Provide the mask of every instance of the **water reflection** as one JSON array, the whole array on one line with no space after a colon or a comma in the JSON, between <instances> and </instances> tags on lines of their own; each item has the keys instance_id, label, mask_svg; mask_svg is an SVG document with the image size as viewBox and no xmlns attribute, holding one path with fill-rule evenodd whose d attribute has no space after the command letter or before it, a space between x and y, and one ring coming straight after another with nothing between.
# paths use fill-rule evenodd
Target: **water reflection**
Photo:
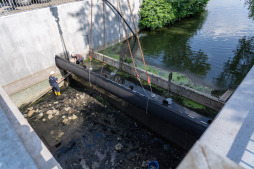
<instances>
[{"instance_id":1,"label":"water reflection","mask_svg":"<svg viewBox=\"0 0 254 169\"><path fill-rule=\"evenodd\" d=\"M247 53L248 48L245 46L251 46L252 42L251 37L254 36L254 0L210 0L207 7L207 11L205 11L199 15L190 18L184 19L167 28L163 28L152 32L140 32L140 39L145 58L147 63L158 67L167 71L175 71L180 72L186 75L197 84L219 90L238 85L243 78L247 73L252 63L244 63L242 66L243 71L234 71L231 67L235 66L235 69L241 66L242 59L239 60L239 66L237 63L237 58L246 57L241 55L240 51L244 49ZM114 58L118 58L119 54L125 57L129 56L128 45L124 42L122 45L118 45L110 49L109 52ZM131 43L134 56L141 60L141 54L137 42L133 39Z\"/></svg>"},{"instance_id":2,"label":"water reflection","mask_svg":"<svg viewBox=\"0 0 254 169\"><path fill-rule=\"evenodd\" d=\"M246 0L245 4L246 4L249 10L249 17L254 19L254 0Z\"/></svg>"},{"instance_id":3,"label":"water reflection","mask_svg":"<svg viewBox=\"0 0 254 169\"><path fill-rule=\"evenodd\" d=\"M207 15L207 10L202 13L192 18L187 19L183 22L177 23L169 28L165 28L158 30L154 32L149 32L149 35L150 36L145 36L141 38L141 42L144 53L147 63L157 66L162 67L167 70L169 69L176 71L184 71L189 70L189 71L197 74L204 75L210 70L210 65L211 64L207 63L208 57L203 50L200 49L196 51L192 49L189 42L191 38L195 35L199 29L201 29L203 24L206 19ZM140 57L140 52L137 46L134 50L135 56ZM148 33L148 32L143 32L144 34Z\"/></svg>"},{"instance_id":4,"label":"water reflection","mask_svg":"<svg viewBox=\"0 0 254 169\"><path fill-rule=\"evenodd\" d=\"M234 89L240 84L243 79L247 74L252 67L254 63L254 36L252 37L248 37L244 36L243 38L239 39L238 44L236 50L234 50L234 56L233 58L229 58L227 62L226 61L223 70L221 74L217 80L218 85L223 86L226 88L230 88Z\"/></svg>"}]
</instances>

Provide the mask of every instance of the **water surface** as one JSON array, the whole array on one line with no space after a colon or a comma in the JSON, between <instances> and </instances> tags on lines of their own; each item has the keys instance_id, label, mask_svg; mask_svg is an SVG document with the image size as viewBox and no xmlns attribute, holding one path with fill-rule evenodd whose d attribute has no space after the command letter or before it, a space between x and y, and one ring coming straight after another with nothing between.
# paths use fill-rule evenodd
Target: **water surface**
<instances>
[{"instance_id":1,"label":"water surface","mask_svg":"<svg viewBox=\"0 0 254 169\"><path fill-rule=\"evenodd\" d=\"M247 74L254 62L254 30L253 7L253 0L210 0L205 11L194 17L182 20L172 26L154 31L146 31L140 32L140 38L145 58L147 63L168 71L174 71L181 72L187 75L189 78L198 83L215 89L221 89L236 88ZM139 50L137 41L132 40L131 43L135 57L142 58ZM125 42L121 47L127 49L127 45Z\"/></svg>"}]
</instances>

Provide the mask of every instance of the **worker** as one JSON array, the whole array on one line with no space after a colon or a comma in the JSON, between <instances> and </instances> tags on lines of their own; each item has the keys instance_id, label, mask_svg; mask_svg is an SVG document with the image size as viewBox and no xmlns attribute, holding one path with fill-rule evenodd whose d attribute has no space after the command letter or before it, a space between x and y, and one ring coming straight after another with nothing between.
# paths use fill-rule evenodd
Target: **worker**
<instances>
[{"instance_id":1,"label":"worker","mask_svg":"<svg viewBox=\"0 0 254 169\"><path fill-rule=\"evenodd\" d=\"M168 91L172 96L171 91L171 84L173 73L171 72L169 72L168 81Z\"/></svg>"},{"instance_id":2,"label":"worker","mask_svg":"<svg viewBox=\"0 0 254 169\"><path fill-rule=\"evenodd\" d=\"M58 84L58 80L55 76L55 72L53 71L51 71L49 78L49 82L52 87L55 94L56 95L62 95L60 93L60 89Z\"/></svg>"},{"instance_id":3,"label":"worker","mask_svg":"<svg viewBox=\"0 0 254 169\"><path fill-rule=\"evenodd\" d=\"M71 56L73 56L71 57L75 59L75 63L78 64L82 63L84 59L84 57L82 55L73 53Z\"/></svg>"}]
</instances>

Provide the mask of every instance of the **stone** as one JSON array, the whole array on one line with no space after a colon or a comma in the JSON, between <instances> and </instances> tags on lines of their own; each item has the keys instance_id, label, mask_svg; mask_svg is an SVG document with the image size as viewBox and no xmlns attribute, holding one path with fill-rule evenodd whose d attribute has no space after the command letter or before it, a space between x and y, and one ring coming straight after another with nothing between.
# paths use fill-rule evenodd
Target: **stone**
<instances>
[{"instance_id":1,"label":"stone","mask_svg":"<svg viewBox=\"0 0 254 169\"><path fill-rule=\"evenodd\" d=\"M68 112L69 111L71 110L71 107L68 107L63 109Z\"/></svg>"},{"instance_id":2,"label":"stone","mask_svg":"<svg viewBox=\"0 0 254 169\"><path fill-rule=\"evenodd\" d=\"M61 131L59 132L58 133L58 138L62 137L64 134L65 133Z\"/></svg>"},{"instance_id":3,"label":"stone","mask_svg":"<svg viewBox=\"0 0 254 169\"><path fill-rule=\"evenodd\" d=\"M53 114L58 115L59 115L59 111L55 109L53 110Z\"/></svg>"},{"instance_id":4,"label":"stone","mask_svg":"<svg viewBox=\"0 0 254 169\"><path fill-rule=\"evenodd\" d=\"M86 97L84 95L80 95L80 98L83 99Z\"/></svg>"},{"instance_id":5,"label":"stone","mask_svg":"<svg viewBox=\"0 0 254 169\"><path fill-rule=\"evenodd\" d=\"M64 115L61 117L64 119L67 117Z\"/></svg>"},{"instance_id":6,"label":"stone","mask_svg":"<svg viewBox=\"0 0 254 169\"><path fill-rule=\"evenodd\" d=\"M55 114L56 116L60 115L60 112L58 110Z\"/></svg>"},{"instance_id":7,"label":"stone","mask_svg":"<svg viewBox=\"0 0 254 169\"><path fill-rule=\"evenodd\" d=\"M53 118L53 115L49 114L51 115L48 115L48 118L49 120Z\"/></svg>"},{"instance_id":8,"label":"stone","mask_svg":"<svg viewBox=\"0 0 254 169\"><path fill-rule=\"evenodd\" d=\"M53 129L50 133L52 136L54 133Z\"/></svg>"},{"instance_id":9,"label":"stone","mask_svg":"<svg viewBox=\"0 0 254 169\"><path fill-rule=\"evenodd\" d=\"M120 143L119 142L116 146L115 144L115 150L119 152L122 151L123 147L124 146Z\"/></svg>"},{"instance_id":10,"label":"stone","mask_svg":"<svg viewBox=\"0 0 254 169\"><path fill-rule=\"evenodd\" d=\"M22 115L26 118L29 116L26 114Z\"/></svg>"},{"instance_id":11,"label":"stone","mask_svg":"<svg viewBox=\"0 0 254 169\"><path fill-rule=\"evenodd\" d=\"M41 114L38 114L37 118L39 119L43 117L43 113L39 113Z\"/></svg>"},{"instance_id":12,"label":"stone","mask_svg":"<svg viewBox=\"0 0 254 169\"><path fill-rule=\"evenodd\" d=\"M44 122L46 122L46 119L44 118L41 120Z\"/></svg>"},{"instance_id":13,"label":"stone","mask_svg":"<svg viewBox=\"0 0 254 169\"><path fill-rule=\"evenodd\" d=\"M55 102L54 103L54 104L58 104L60 102L57 101Z\"/></svg>"},{"instance_id":14,"label":"stone","mask_svg":"<svg viewBox=\"0 0 254 169\"><path fill-rule=\"evenodd\" d=\"M31 117L35 112L35 110L30 110L28 113L28 117Z\"/></svg>"},{"instance_id":15,"label":"stone","mask_svg":"<svg viewBox=\"0 0 254 169\"><path fill-rule=\"evenodd\" d=\"M45 113L48 115L52 115L53 114L53 110L49 110Z\"/></svg>"},{"instance_id":16,"label":"stone","mask_svg":"<svg viewBox=\"0 0 254 169\"><path fill-rule=\"evenodd\" d=\"M26 109L30 111L33 110L33 107L29 107L29 108Z\"/></svg>"},{"instance_id":17,"label":"stone","mask_svg":"<svg viewBox=\"0 0 254 169\"><path fill-rule=\"evenodd\" d=\"M78 118L75 114L73 114L72 119L75 120Z\"/></svg>"},{"instance_id":18,"label":"stone","mask_svg":"<svg viewBox=\"0 0 254 169\"><path fill-rule=\"evenodd\" d=\"M69 118L68 120L67 118L62 121L62 122L64 125L68 125L69 123Z\"/></svg>"}]
</instances>

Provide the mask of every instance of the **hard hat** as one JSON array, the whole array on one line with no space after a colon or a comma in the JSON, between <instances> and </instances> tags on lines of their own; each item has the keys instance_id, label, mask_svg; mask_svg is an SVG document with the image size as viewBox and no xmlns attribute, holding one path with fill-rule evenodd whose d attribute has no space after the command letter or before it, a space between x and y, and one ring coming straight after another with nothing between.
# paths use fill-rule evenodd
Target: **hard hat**
<instances>
[{"instance_id":1,"label":"hard hat","mask_svg":"<svg viewBox=\"0 0 254 169\"><path fill-rule=\"evenodd\" d=\"M74 51L71 55L72 58L74 58L74 54L75 56Z\"/></svg>"},{"instance_id":2,"label":"hard hat","mask_svg":"<svg viewBox=\"0 0 254 169\"><path fill-rule=\"evenodd\" d=\"M52 70L50 74L51 75L55 74L54 70L53 72Z\"/></svg>"}]
</instances>

